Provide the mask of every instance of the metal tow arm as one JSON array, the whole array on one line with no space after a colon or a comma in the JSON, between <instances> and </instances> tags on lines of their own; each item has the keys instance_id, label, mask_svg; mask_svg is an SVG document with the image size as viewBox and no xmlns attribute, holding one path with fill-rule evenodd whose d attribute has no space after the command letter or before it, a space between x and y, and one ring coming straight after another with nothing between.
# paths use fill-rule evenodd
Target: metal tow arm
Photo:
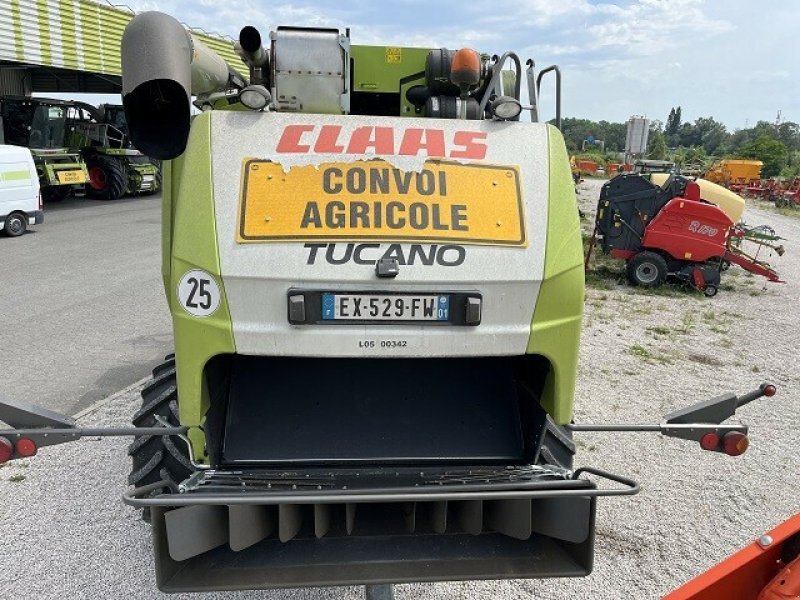
<instances>
[{"instance_id":1,"label":"metal tow arm","mask_svg":"<svg viewBox=\"0 0 800 600\"><path fill-rule=\"evenodd\" d=\"M742 422L730 423L723 422L736 414L736 409L762 397L770 397L776 394L776 387L769 383L762 383L757 389L740 396L730 393L705 400L665 415L659 424L572 424L565 427L574 432L656 432L665 436L699 442L704 450L723 452L732 455L742 454L747 448L747 440L748 426Z\"/></svg>"},{"instance_id":2,"label":"metal tow arm","mask_svg":"<svg viewBox=\"0 0 800 600\"><path fill-rule=\"evenodd\" d=\"M31 456L39 447L50 446L75 441L84 437L106 437L121 436L162 435L185 437L189 428L168 426L138 427L88 428L77 427L76 422L73 418L48 409L0 398L0 421L9 425L12 429L0 430L0 446L10 449L10 459ZM21 448L29 447L32 441L33 452L21 452Z\"/></svg>"}]
</instances>

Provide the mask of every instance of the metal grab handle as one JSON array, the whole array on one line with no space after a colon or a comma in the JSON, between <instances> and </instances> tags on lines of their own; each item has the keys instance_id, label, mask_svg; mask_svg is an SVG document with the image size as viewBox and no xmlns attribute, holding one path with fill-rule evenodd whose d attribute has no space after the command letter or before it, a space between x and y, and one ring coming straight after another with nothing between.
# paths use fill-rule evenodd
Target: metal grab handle
<instances>
[{"instance_id":1,"label":"metal grab handle","mask_svg":"<svg viewBox=\"0 0 800 600\"><path fill-rule=\"evenodd\" d=\"M626 486L622 488L604 489L581 487L569 489L489 490L461 492L436 490L429 492L417 490L378 493L368 490L360 492L347 490L342 492L310 493L306 491L217 493L204 493L200 492L163 494L153 497L148 495L157 489L168 487L177 493L177 487L174 483L163 481L126 491L122 496L123 503L136 507L157 506L173 507L201 505L250 505L255 504L272 505L283 504L370 503L417 501L474 500L539 499L543 498L629 496L639 493L640 489L639 483L629 478L592 467L582 467L573 472L571 479L565 481L592 483L579 475L586 473Z\"/></svg>"},{"instance_id":2,"label":"metal grab handle","mask_svg":"<svg viewBox=\"0 0 800 600\"><path fill-rule=\"evenodd\" d=\"M552 65L541 70L538 75L536 83L537 97L540 96L542 77L549 72L554 71L556 75L556 126L560 131L562 126L561 111L561 73L560 68L556 65Z\"/></svg>"},{"instance_id":3,"label":"metal grab handle","mask_svg":"<svg viewBox=\"0 0 800 600\"><path fill-rule=\"evenodd\" d=\"M588 473L618 483L628 487L614 490L607 490L607 496L622 495L636 495L640 490L640 484L632 479L603 470L591 467L582 467L573 472L573 479L578 479L582 473Z\"/></svg>"},{"instance_id":4,"label":"metal grab handle","mask_svg":"<svg viewBox=\"0 0 800 600\"><path fill-rule=\"evenodd\" d=\"M526 74L528 89L529 101L531 108L531 122L535 123L539 122L538 93L535 76L535 61L530 58L526 62Z\"/></svg>"}]
</instances>

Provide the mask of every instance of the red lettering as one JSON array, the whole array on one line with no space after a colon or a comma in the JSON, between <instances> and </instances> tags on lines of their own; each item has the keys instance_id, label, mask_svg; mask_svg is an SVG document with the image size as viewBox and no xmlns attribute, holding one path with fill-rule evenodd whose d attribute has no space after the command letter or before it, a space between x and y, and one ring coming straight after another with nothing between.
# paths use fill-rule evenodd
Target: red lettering
<instances>
[{"instance_id":1,"label":"red lettering","mask_svg":"<svg viewBox=\"0 0 800 600\"><path fill-rule=\"evenodd\" d=\"M300 144L303 134L314 130L314 125L288 125L285 128L276 148L276 152L281 153L305 153L310 150L310 146Z\"/></svg>"},{"instance_id":2,"label":"red lettering","mask_svg":"<svg viewBox=\"0 0 800 600\"><path fill-rule=\"evenodd\" d=\"M394 140L393 129L389 127L359 127L353 131L347 151L348 154L365 154L368 148L373 148L375 154L383 155L390 154L394 154Z\"/></svg>"},{"instance_id":3,"label":"red lettering","mask_svg":"<svg viewBox=\"0 0 800 600\"><path fill-rule=\"evenodd\" d=\"M462 147L464 149L453 149L450 153L450 158L459 158L484 159L487 151L487 145L478 141L487 139L487 132L465 131L460 131L455 133L453 140L454 145Z\"/></svg>"},{"instance_id":4,"label":"red lettering","mask_svg":"<svg viewBox=\"0 0 800 600\"><path fill-rule=\"evenodd\" d=\"M423 148L429 157L446 157L445 146L444 131L431 129L406 129L402 140L398 154L401 155L418 155Z\"/></svg>"},{"instance_id":5,"label":"red lettering","mask_svg":"<svg viewBox=\"0 0 800 600\"><path fill-rule=\"evenodd\" d=\"M354 129L348 139L339 141L342 136L342 125L322 125L315 139L306 144L304 138L315 130L315 125L305 124L303 125L287 125L284 129L276 148L277 153L306 153L311 151L313 141L313 152L321 154L335 154L366 155L364 154L413 156L424 154L428 157L439 158L448 157L459 159L485 159L487 152L487 133L478 131L458 131L453 134L450 152L447 154L445 131L438 129L411 128L404 130L399 149L395 150L395 130L391 127L378 127L364 126Z\"/></svg>"},{"instance_id":6,"label":"red lettering","mask_svg":"<svg viewBox=\"0 0 800 600\"><path fill-rule=\"evenodd\" d=\"M334 153L336 154L344 152L344 147L337 144L341 130L341 126L335 125L326 125L321 127L321 128L318 138L314 147L314 152L319 153Z\"/></svg>"}]
</instances>

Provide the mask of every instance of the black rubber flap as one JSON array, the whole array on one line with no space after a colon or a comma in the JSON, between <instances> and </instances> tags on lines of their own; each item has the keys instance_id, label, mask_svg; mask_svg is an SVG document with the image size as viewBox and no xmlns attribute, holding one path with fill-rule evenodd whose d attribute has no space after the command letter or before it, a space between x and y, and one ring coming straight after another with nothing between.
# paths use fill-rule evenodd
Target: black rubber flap
<instances>
[{"instance_id":1,"label":"black rubber flap","mask_svg":"<svg viewBox=\"0 0 800 600\"><path fill-rule=\"evenodd\" d=\"M523 459L523 444L512 358L368 359L329 358L239 357L233 362L222 459L223 464L257 464L300 463L304 464L458 462L515 462Z\"/></svg>"}]
</instances>

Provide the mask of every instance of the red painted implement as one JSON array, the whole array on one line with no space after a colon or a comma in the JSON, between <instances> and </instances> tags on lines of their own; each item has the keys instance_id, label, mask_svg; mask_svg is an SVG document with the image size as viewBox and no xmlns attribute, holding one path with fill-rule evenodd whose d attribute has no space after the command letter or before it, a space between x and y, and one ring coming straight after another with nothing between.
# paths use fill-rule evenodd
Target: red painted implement
<instances>
[{"instance_id":1,"label":"red painted implement","mask_svg":"<svg viewBox=\"0 0 800 600\"><path fill-rule=\"evenodd\" d=\"M800 600L800 512L748 546L666 596L662 600Z\"/></svg>"},{"instance_id":2,"label":"red painted implement","mask_svg":"<svg viewBox=\"0 0 800 600\"><path fill-rule=\"evenodd\" d=\"M759 233L734 223L731 217L719 206L703 200L698 183L679 176L672 176L660 187L638 176L621 175L604 185L598 205L595 234L604 253L626 261L628 279L635 285L650 287L661 285L670 276L689 283L709 296L716 294L724 270L732 263L774 282L781 282L779 275L765 262L743 250L741 242L745 240L760 249L766 247L781 255L783 248L774 244L778 237ZM594 241L594 237L587 258L587 265Z\"/></svg>"}]
</instances>

